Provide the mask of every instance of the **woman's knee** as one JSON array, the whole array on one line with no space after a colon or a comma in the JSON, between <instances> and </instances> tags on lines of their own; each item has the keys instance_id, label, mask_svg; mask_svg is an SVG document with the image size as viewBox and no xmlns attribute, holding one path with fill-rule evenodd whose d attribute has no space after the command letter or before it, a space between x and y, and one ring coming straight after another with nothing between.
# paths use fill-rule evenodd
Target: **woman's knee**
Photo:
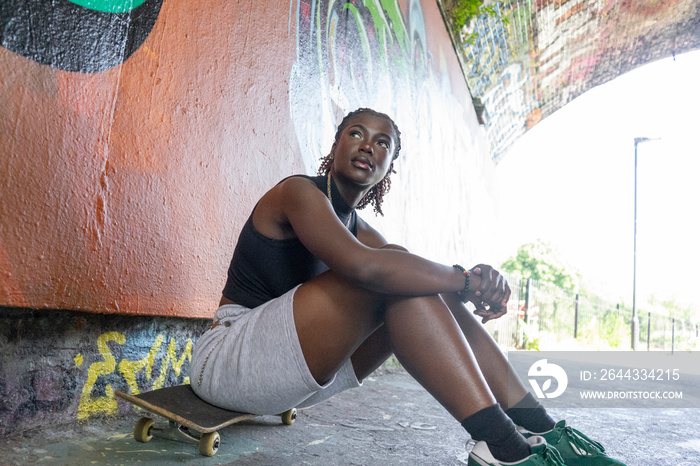
<instances>
[{"instance_id":1,"label":"woman's knee","mask_svg":"<svg viewBox=\"0 0 700 466\"><path fill-rule=\"evenodd\" d=\"M399 250L405 252L409 252L408 249L400 245L394 244L387 244L379 248L382 249L386 249Z\"/></svg>"},{"instance_id":2,"label":"woman's knee","mask_svg":"<svg viewBox=\"0 0 700 466\"><path fill-rule=\"evenodd\" d=\"M421 310L427 312L443 312L449 309L446 304L439 295L429 295L427 296L418 296L414 297L398 296L387 298L386 305L387 310L396 308L397 309L412 309Z\"/></svg>"}]
</instances>

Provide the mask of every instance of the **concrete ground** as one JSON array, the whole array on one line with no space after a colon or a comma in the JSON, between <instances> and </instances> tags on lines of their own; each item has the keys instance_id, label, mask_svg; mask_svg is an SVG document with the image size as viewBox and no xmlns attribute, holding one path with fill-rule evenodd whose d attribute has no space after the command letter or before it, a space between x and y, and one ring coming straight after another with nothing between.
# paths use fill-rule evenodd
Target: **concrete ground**
<instances>
[{"instance_id":1,"label":"concrete ground","mask_svg":"<svg viewBox=\"0 0 700 466\"><path fill-rule=\"evenodd\" d=\"M301 411L294 426L283 426L277 417L260 417L220 430L222 444L218 453L210 458L199 456L196 445L155 438L147 444L137 443L132 436L133 425L141 415L135 411L131 417L106 421L95 419L68 427L28 433L0 440L0 464L7 465L109 465L150 464L227 465L455 465L466 464L465 431L411 377L401 370L389 373L377 374L366 380L364 387L344 393L320 405ZM700 409L587 409L551 409L553 417L566 419L572 425L605 445L610 454L632 466L700 466L700 436L694 427L700 423Z\"/></svg>"}]
</instances>

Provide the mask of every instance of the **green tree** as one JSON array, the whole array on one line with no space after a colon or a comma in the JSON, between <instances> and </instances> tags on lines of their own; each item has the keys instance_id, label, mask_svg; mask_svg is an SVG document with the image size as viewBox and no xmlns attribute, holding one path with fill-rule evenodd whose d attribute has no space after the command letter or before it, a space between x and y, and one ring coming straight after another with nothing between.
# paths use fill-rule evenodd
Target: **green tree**
<instances>
[{"instance_id":1,"label":"green tree","mask_svg":"<svg viewBox=\"0 0 700 466\"><path fill-rule=\"evenodd\" d=\"M454 4L450 15L454 24L458 30L467 25L469 25L480 16L484 14L488 15L493 18L498 18L504 24L509 24L509 19L505 16L501 16L496 8L490 5L484 5L484 0L457 0ZM474 44L478 35L474 30L465 39L465 43L470 44Z\"/></svg>"},{"instance_id":2,"label":"green tree","mask_svg":"<svg viewBox=\"0 0 700 466\"><path fill-rule=\"evenodd\" d=\"M579 278L578 274L569 271L550 244L539 239L534 242L525 244L519 247L517 254L504 262L501 267L504 271L518 275L524 280L530 278L534 280L551 283L562 288L573 290L576 288Z\"/></svg>"}]
</instances>

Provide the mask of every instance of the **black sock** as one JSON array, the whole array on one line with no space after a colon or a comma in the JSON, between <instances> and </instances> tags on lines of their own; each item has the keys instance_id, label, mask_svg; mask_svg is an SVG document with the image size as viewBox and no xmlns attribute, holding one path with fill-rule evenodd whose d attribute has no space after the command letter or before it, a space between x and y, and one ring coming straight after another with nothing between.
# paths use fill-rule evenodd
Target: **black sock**
<instances>
[{"instance_id":1,"label":"black sock","mask_svg":"<svg viewBox=\"0 0 700 466\"><path fill-rule=\"evenodd\" d=\"M498 403L475 413L460 422L475 441L485 441L494 457L502 462L514 462L525 458L531 454L529 445L525 439L517 430L512 420L506 416Z\"/></svg>"},{"instance_id":2,"label":"black sock","mask_svg":"<svg viewBox=\"0 0 700 466\"><path fill-rule=\"evenodd\" d=\"M515 424L524 428L534 433L543 433L549 431L554 428L555 422L548 414L545 409L534 397L530 392L522 400L512 407L508 409L505 413Z\"/></svg>"}]
</instances>

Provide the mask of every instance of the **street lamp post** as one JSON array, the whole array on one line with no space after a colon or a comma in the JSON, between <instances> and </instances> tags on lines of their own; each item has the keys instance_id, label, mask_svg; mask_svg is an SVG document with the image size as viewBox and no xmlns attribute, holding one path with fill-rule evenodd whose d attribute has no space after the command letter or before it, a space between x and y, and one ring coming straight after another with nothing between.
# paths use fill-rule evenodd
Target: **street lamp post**
<instances>
[{"instance_id":1,"label":"street lamp post","mask_svg":"<svg viewBox=\"0 0 700 466\"><path fill-rule=\"evenodd\" d=\"M634 138L634 247L633 274L632 318L631 327L631 342L632 350L637 350L639 339L639 321L636 306L636 281L637 259L637 169L638 159L637 155L638 151L638 146L640 143L657 140L658 138L636 137L638 138Z\"/></svg>"}]
</instances>

